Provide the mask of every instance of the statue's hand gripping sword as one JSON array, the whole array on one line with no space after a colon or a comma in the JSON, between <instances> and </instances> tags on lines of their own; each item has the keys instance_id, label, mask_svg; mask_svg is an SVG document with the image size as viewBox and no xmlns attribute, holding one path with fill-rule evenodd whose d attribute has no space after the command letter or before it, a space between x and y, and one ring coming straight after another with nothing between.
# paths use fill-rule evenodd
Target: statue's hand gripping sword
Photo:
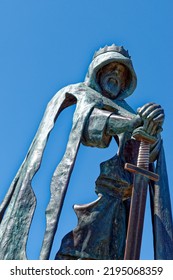
<instances>
[{"instance_id":1,"label":"statue's hand gripping sword","mask_svg":"<svg viewBox=\"0 0 173 280\"><path fill-rule=\"evenodd\" d=\"M127 260L138 260L140 257L140 250L141 246L144 218L146 201L148 180L152 180L157 181L159 180L159 175L149 171L149 160L150 144L155 143L157 139L153 136L151 136L142 129L144 128L137 128L133 133L133 137L140 142L139 152L137 162L137 166L129 163L125 163L125 169L131 172L135 173L133 185L131 203L126 241L126 245L124 259Z\"/></svg>"}]
</instances>

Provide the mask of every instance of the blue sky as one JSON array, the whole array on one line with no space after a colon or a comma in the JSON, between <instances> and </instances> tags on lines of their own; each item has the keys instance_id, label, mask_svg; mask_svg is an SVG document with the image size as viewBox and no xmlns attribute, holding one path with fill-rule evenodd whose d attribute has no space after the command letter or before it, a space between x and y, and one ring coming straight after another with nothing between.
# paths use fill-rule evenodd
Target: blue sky
<instances>
[{"instance_id":1,"label":"blue sky","mask_svg":"<svg viewBox=\"0 0 173 280\"><path fill-rule=\"evenodd\" d=\"M2 199L24 158L37 129L47 104L53 95L61 88L67 85L83 81L89 64L95 51L102 46L113 43L124 46L130 52L138 78L138 85L135 93L126 100L135 110L140 106L151 101L161 104L165 111L166 117L162 134L164 141L170 185L171 200L173 196L172 185L173 181L172 162L172 122L173 118L172 91L173 40L172 36L173 16L172 18L173 4L171 0L121 1L113 0L65 0L61 1L55 0L0 0L0 97L1 105L0 116L1 126L0 149L0 199ZM52 173L63 154L71 125L71 119L74 108L70 108L62 113L50 137L41 168L33 180L33 187L38 199L35 215L28 242L27 251L29 259L37 259L42 241L45 225L45 217L44 212L49 199L49 187ZM99 163L115 155L117 147L112 142L110 147L104 150L88 148L81 146L74 171L71 179L69 188L51 256L52 260L59 247L61 238L76 225L76 218L71 206L76 203L82 204L93 201L96 197L94 191L95 181L99 173ZM142 259L153 259L152 244L152 237L149 204L147 204L146 217L141 255Z\"/></svg>"}]
</instances>

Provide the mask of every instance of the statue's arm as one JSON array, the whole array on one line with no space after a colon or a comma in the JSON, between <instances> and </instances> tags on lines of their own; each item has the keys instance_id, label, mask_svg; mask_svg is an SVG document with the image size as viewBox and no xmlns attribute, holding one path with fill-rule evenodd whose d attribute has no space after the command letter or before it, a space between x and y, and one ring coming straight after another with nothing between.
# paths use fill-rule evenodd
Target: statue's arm
<instances>
[{"instance_id":1,"label":"statue's arm","mask_svg":"<svg viewBox=\"0 0 173 280\"><path fill-rule=\"evenodd\" d=\"M108 146L112 137L118 134L129 131L129 132L133 132L136 127L142 126L145 131L150 134L156 136L157 140L151 147L150 154L150 162L154 162L156 159L160 150L161 139L160 132L162 130L162 126L164 118L164 112L160 105L152 103L148 103L138 109L138 114L131 117L124 117L111 112L106 110L95 108L90 115L84 127L82 141L84 145L102 148L104 148Z\"/></svg>"},{"instance_id":2,"label":"statue's arm","mask_svg":"<svg viewBox=\"0 0 173 280\"><path fill-rule=\"evenodd\" d=\"M123 117L106 110L95 108L94 108L85 125L83 132L82 142L84 145L96 147L104 148L108 146L112 137L116 135L127 131L131 132L137 127L141 125L141 119L139 115L133 115L135 116L131 118L129 117Z\"/></svg>"},{"instance_id":3,"label":"statue's arm","mask_svg":"<svg viewBox=\"0 0 173 280\"><path fill-rule=\"evenodd\" d=\"M109 118L108 117L106 132L109 135L114 136L118 134L120 134L126 132L133 132L133 130L141 125L142 125L142 121L139 115L134 115L134 116L130 118L131 117L125 117L114 114L111 114Z\"/></svg>"}]
</instances>

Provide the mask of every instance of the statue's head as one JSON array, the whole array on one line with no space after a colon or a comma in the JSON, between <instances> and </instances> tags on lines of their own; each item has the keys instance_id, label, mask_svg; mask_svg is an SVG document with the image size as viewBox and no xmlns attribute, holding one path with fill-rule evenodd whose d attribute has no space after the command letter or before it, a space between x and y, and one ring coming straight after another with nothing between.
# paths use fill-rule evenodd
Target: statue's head
<instances>
[{"instance_id":1,"label":"statue's head","mask_svg":"<svg viewBox=\"0 0 173 280\"><path fill-rule=\"evenodd\" d=\"M132 94L136 86L137 80L135 72L133 67L132 62L128 53L123 47L118 47L114 45L110 46L107 46L98 50L94 55L93 59L90 65L85 81L88 86L98 91L108 98L113 99L123 99Z\"/></svg>"}]
</instances>

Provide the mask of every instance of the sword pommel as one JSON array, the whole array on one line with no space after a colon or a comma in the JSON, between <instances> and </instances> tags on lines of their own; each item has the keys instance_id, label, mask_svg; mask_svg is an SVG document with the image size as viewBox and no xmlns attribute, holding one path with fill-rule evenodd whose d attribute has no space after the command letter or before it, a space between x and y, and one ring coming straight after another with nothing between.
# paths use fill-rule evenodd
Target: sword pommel
<instances>
[{"instance_id":1,"label":"sword pommel","mask_svg":"<svg viewBox=\"0 0 173 280\"><path fill-rule=\"evenodd\" d=\"M137 128L136 128L133 133L132 136L132 138L134 138L139 141L144 141L150 144L154 144L157 140L158 139L154 136L149 135L148 133L144 131L141 127Z\"/></svg>"}]
</instances>

